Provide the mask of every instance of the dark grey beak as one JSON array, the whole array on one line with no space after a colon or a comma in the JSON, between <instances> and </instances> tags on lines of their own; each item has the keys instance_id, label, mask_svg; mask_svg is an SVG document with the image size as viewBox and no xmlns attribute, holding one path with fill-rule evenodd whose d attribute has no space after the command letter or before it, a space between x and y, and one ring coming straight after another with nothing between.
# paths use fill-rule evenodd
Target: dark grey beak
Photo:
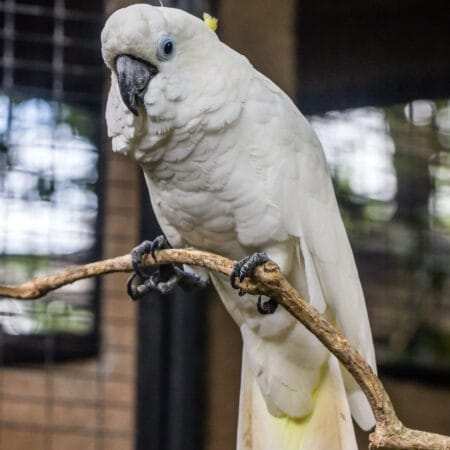
<instances>
[{"instance_id":1,"label":"dark grey beak","mask_svg":"<svg viewBox=\"0 0 450 450\"><path fill-rule=\"evenodd\" d=\"M143 99L147 87L152 78L159 72L156 67L150 63L128 55L119 55L116 59L116 70L121 96L123 101L127 107L134 115L138 115L139 106L143 104Z\"/></svg>"}]
</instances>

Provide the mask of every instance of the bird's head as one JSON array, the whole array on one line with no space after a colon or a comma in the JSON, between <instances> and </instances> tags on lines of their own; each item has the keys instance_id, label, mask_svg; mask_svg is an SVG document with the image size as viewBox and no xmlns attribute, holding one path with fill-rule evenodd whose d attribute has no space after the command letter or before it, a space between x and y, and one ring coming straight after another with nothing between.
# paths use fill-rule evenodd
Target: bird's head
<instances>
[{"instance_id":1,"label":"bird's head","mask_svg":"<svg viewBox=\"0 0 450 450\"><path fill-rule=\"evenodd\" d=\"M240 106L241 91L247 89L240 81L249 67L247 59L232 50L220 41L215 32L217 24L215 19L206 14L202 20L178 9L139 4L118 10L108 18L102 33L102 52L105 63L111 71L111 87L106 110L108 133L112 138L113 150L125 153L132 153L140 161L144 158L158 158L155 149L163 150L161 144L167 144L167 137L173 135L197 137L207 129L217 129L228 126L236 119Z\"/></svg>"},{"instance_id":2,"label":"bird's head","mask_svg":"<svg viewBox=\"0 0 450 450\"><path fill-rule=\"evenodd\" d=\"M140 109L143 105L145 95L152 80L158 77L173 81L173 76L181 77L198 69L198 64L207 59L218 39L208 21L203 21L183 11L178 9L138 4L117 11L108 18L101 35L103 57L106 64L112 72L118 85L123 102L134 115L138 115Z\"/></svg>"}]
</instances>

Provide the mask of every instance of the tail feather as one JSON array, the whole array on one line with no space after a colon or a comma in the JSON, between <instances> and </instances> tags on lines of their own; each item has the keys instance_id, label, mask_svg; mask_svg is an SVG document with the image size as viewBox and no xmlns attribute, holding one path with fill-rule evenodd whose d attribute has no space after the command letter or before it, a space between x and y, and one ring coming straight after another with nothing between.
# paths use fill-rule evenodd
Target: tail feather
<instances>
[{"instance_id":1,"label":"tail feather","mask_svg":"<svg viewBox=\"0 0 450 450\"><path fill-rule=\"evenodd\" d=\"M248 366L246 353L244 350L243 357L237 450L358 450L350 412L340 367L335 357L331 356L323 371L321 381L314 394L314 409L310 415L302 419L293 419L286 417L275 417L268 412L268 408L253 374Z\"/></svg>"},{"instance_id":2,"label":"tail feather","mask_svg":"<svg viewBox=\"0 0 450 450\"><path fill-rule=\"evenodd\" d=\"M352 416L361 429L368 431L375 426L375 418L371 408L367 399L360 387L346 369L341 366L341 369L346 390L349 404Z\"/></svg>"}]
</instances>

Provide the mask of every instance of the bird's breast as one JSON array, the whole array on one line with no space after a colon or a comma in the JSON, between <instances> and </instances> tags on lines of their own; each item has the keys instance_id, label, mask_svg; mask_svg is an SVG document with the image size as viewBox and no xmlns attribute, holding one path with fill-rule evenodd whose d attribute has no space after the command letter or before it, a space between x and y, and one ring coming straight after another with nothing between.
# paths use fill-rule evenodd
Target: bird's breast
<instances>
[{"instance_id":1,"label":"bird's breast","mask_svg":"<svg viewBox=\"0 0 450 450\"><path fill-rule=\"evenodd\" d=\"M159 210L165 221L175 228L186 243L197 248L234 256L244 253L239 244L236 233L236 226L234 216L229 204L221 199L213 192L201 191L197 192L178 189L172 189L161 192L157 201Z\"/></svg>"}]
</instances>

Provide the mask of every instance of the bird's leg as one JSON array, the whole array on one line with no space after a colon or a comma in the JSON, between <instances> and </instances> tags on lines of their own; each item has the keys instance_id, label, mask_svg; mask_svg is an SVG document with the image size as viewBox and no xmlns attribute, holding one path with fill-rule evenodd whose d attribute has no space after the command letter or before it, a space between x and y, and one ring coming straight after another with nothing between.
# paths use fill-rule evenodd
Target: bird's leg
<instances>
[{"instance_id":1,"label":"bird's leg","mask_svg":"<svg viewBox=\"0 0 450 450\"><path fill-rule=\"evenodd\" d=\"M252 277L256 268L266 262L270 259L266 253L260 252L262 253L254 253L254 254L244 258L236 263L230 276L230 281L233 288L239 289L236 283L236 279L242 282L246 277ZM263 315L272 314L276 311L278 304L274 299L270 299L264 302L262 301L262 297L258 296L257 310ZM241 291L238 295L244 295Z\"/></svg>"},{"instance_id":2,"label":"bird's leg","mask_svg":"<svg viewBox=\"0 0 450 450\"><path fill-rule=\"evenodd\" d=\"M152 241L145 241L133 249L131 253L132 263L134 272L127 282L127 290L128 294L133 300L137 300L141 298L151 291L157 291L163 294L171 292L178 284L185 289L191 289L195 287L205 287L207 282L194 273L189 271L185 271L177 265L171 264L162 265L156 268L144 267L141 261L145 255L151 254L156 261L156 251L169 248L171 247L165 237L162 235L156 238Z\"/></svg>"}]
</instances>

